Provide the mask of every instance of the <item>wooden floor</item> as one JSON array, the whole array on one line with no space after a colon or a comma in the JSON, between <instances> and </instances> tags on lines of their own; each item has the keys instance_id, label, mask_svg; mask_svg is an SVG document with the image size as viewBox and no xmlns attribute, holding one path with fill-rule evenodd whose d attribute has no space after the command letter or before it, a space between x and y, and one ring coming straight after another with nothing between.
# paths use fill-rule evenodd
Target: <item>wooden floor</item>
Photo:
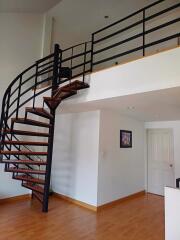
<instances>
[{"instance_id":1,"label":"wooden floor","mask_svg":"<svg viewBox=\"0 0 180 240\"><path fill-rule=\"evenodd\" d=\"M50 204L50 209L48 214L42 213L39 208L39 203L34 199L32 203L26 200L19 200L18 202L12 203L0 204L0 240L80 240L164 240L164 202L163 198L155 195L139 196L135 199L127 201L105 209L98 213L95 213L62 200L62 201L54 197L51 197Z\"/></svg>"}]
</instances>

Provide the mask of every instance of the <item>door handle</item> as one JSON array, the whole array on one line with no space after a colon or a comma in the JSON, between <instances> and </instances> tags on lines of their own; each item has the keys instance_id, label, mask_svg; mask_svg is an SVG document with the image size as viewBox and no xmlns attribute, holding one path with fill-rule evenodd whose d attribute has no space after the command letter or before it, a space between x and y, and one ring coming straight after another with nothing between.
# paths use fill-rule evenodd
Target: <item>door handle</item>
<instances>
[{"instance_id":1,"label":"door handle","mask_svg":"<svg viewBox=\"0 0 180 240\"><path fill-rule=\"evenodd\" d=\"M173 164L168 165L172 168L173 166Z\"/></svg>"}]
</instances>

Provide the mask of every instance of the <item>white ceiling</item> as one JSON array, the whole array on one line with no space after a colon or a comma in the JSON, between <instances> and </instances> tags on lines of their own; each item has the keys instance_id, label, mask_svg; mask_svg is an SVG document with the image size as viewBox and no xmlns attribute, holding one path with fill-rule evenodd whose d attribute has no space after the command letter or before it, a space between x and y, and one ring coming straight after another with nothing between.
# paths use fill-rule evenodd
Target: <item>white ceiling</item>
<instances>
[{"instance_id":1,"label":"white ceiling","mask_svg":"<svg viewBox=\"0 0 180 240\"><path fill-rule=\"evenodd\" d=\"M125 96L108 99L86 103L80 104L75 104L69 105L64 102L64 106L61 111L64 112L72 112L89 111L101 109L112 110L117 111L120 113L133 118L144 121L163 121L180 120L180 87L176 87L178 88L174 88L163 90L155 91L144 93ZM133 108L135 109L128 109L128 107Z\"/></svg>"},{"instance_id":2,"label":"white ceiling","mask_svg":"<svg viewBox=\"0 0 180 240\"><path fill-rule=\"evenodd\" d=\"M43 13L47 11L61 1L59 0L0 0L0 12L6 12L31 13Z\"/></svg>"},{"instance_id":3,"label":"white ceiling","mask_svg":"<svg viewBox=\"0 0 180 240\"><path fill-rule=\"evenodd\" d=\"M60 43L63 49L70 46L70 45L74 45L87 40L91 40L91 33L105 26L126 16L131 13L144 7L156 1L157 0L62 0L58 5L50 10L49 13L50 16L54 17L55 21L53 38L54 42ZM167 5L172 4L180 0L169 0L161 3L161 10ZM157 7L152 8L150 12L158 12ZM131 23L138 20L136 18L131 19ZM138 19L143 16L142 14L138 14ZM103 18L107 15L110 17L107 19ZM117 26L120 28L124 25L121 24ZM145 14L150 14L149 9ZM128 20L125 24L129 23Z\"/></svg>"},{"instance_id":4,"label":"white ceiling","mask_svg":"<svg viewBox=\"0 0 180 240\"><path fill-rule=\"evenodd\" d=\"M114 21L118 20L127 15L157 0L153 0L100 0L62 0L56 7L50 10L49 14L55 18L55 27L54 42L60 41L61 45L65 48L69 46L86 40L90 40L91 35L90 34L99 29ZM106 19L103 17L107 14L110 18Z\"/></svg>"}]
</instances>

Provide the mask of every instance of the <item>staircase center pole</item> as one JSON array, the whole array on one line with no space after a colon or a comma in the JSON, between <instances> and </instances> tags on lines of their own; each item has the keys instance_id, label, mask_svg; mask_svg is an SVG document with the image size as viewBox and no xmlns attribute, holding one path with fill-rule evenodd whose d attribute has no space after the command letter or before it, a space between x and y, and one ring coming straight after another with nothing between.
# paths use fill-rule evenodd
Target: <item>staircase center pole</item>
<instances>
[{"instance_id":1,"label":"staircase center pole","mask_svg":"<svg viewBox=\"0 0 180 240\"><path fill-rule=\"evenodd\" d=\"M51 126L49 129L48 148L47 164L46 169L46 173L44 191L43 203L43 207L42 211L44 212L48 212L49 192L51 176L52 159L53 153L54 134L55 122L55 109L51 109L51 115L53 115L53 117L50 121ZM51 96L55 95L54 94L54 92L58 87L58 80L59 66L58 68L59 61L59 57L60 49L58 44L55 44L54 51L54 61L53 74L52 87L52 91Z\"/></svg>"}]
</instances>

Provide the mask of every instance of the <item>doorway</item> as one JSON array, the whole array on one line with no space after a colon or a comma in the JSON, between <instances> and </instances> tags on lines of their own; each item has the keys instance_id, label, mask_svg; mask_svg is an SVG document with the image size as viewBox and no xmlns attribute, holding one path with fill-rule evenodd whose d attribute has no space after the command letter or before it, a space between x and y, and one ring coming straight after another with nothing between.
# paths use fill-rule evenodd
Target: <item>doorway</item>
<instances>
[{"instance_id":1,"label":"doorway","mask_svg":"<svg viewBox=\"0 0 180 240\"><path fill-rule=\"evenodd\" d=\"M147 153L148 163L147 165L148 169L147 173L148 177L147 178L147 182L148 192L151 193L160 195L164 196L164 187L167 186L171 187L175 187L174 165L173 150L173 131L170 129L151 129L147 130Z\"/></svg>"}]
</instances>

